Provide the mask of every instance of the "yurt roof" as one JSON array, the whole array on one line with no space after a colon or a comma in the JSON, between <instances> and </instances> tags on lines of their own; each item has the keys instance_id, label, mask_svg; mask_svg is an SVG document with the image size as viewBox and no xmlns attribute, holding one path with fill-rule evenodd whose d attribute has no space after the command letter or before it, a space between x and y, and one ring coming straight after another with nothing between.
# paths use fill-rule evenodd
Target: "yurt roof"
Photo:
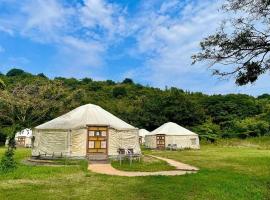
<instances>
[{"instance_id":1,"label":"yurt roof","mask_svg":"<svg viewBox=\"0 0 270 200\"><path fill-rule=\"evenodd\" d=\"M189 135L197 135L197 134L177 124L172 122L167 122L169 123L166 123L161 126L148 134L151 135L155 135L159 134L172 135L182 135L180 136Z\"/></svg>"},{"instance_id":2,"label":"yurt roof","mask_svg":"<svg viewBox=\"0 0 270 200\"><path fill-rule=\"evenodd\" d=\"M99 106L92 104L86 104L75 109L61 116L43 124L36 127L36 129L72 129L81 128L92 125L101 125L108 126L112 127L116 129L134 129L136 128L127 123L110 113Z\"/></svg>"},{"instance_id":3,"label":"yurt roof","mask_svg":"<svg viewBox=\"0 0 270 200\"><path fill-rule=\"evenodd\" d=\"M16 133L15 137L31 137L32 135L32 130L27 128L28 129L25 129Z\"/></svg>"},{"instance_id":4,"label":"yurt roof","mask_svg":"<svg viewBox=\"0 0 270 200\"><path fill-rule=\"evenodd\" d=\"M140 129L139 132L139 136L145 137L144 136L149 134L150 132L145 129Z\"/></svg>"}]
</instances>

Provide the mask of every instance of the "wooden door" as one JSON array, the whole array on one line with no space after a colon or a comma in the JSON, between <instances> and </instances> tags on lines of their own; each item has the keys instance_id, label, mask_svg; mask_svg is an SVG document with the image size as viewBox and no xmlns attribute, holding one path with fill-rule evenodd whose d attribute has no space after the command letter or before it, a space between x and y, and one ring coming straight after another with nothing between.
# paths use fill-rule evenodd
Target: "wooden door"
<instances>
[{"instance_id":1,"label":"wooden door","mask_svg":"<svg viewBox=\"0 0 270 200\"><path fill-rule=\"evenodd\" d=\"M108 146L107 142L108 140L108 128L106 127L89 127L88 130L87 153L90 154L107 154L107 150Z\"/></svg>"},{"instance_id":2,"label":"wooden door","mask_svg":"<svg viewBox=\"0 0 270 200\"><path fill-rule=\"evenodd\" d=\"M165 135L156 135L156 141L157 149L165 149Z\"/></svg>"},{"instance_id":3,"label":"wooden door","mask_svg":"<svg viewBox=\"0 0 270 200\"><path fill-rule=\"evenodd\" d=\"M25 137L18 137L17 141L17 145L20 146L25 146Z\"/></svg>"}]
</instances>

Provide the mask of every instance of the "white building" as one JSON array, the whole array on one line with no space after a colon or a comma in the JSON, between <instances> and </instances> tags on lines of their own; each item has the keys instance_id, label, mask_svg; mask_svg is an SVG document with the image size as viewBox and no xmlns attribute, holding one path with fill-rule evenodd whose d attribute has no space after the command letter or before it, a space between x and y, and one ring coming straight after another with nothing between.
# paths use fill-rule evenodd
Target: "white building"
<instances>
[{"instance_id":1,"label":"white building","mask_svg":"<svg viewBox=\"0 0 270 200\"><path fill-rule=\"evenodd\" d=\"M15 138L16 146L23 147L29 147L29 149L32 145L32 130L27 128L28 129L21 130L23 131L18 132L15 134Z\"/></svg>"},{"instance_id":2,"label":"white building","mask_svg":"<svg viewBox=\"0 0 270 200\"><path fill-rule=\"evenodd\" d=\"M156 149L174 148L177 149L184 149L188 148L193 149L198 149L200 148L199 139L198 135L182 127L175 123L169 122L168 122L151 132L145 136L145 146L149 148Z\"/></svg>"},{"instance_id":3,"label":"white building","mask_svg":"<svg viewBox=\"0 0 270 200\"><path fill-rule=\"evenodd\" d=\"M140 129L139 132L139 142L140 144L144 144L145 142L145 136L150 133L148 132L150 131L148 131L145 129Z\"/></svg>"},{"instance_id":4,"label":"white building","mask_svg":"<svg viewBox=\"0 0 270 200\"><path fill-rule=\"evenodd\" d=\"M32 152L32 156L49 155L61 155L71 157L93 157L97 156L102 157L114 156L119 154L119 151L131 151L137 154L141 153L139 142L139 138L138 129L118 118L105 110L99 106L91 104L86 104L88 105L81 106L57 118L36 127L33 132L34 140L34 146Z\"/></svg>"}]
</instances>

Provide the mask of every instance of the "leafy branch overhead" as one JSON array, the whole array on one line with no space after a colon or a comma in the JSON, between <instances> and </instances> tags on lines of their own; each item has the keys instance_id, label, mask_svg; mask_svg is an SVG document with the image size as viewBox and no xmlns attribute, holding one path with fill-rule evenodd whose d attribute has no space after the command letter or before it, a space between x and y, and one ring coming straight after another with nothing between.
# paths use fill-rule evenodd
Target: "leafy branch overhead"
<instances>
[{"instance_id":1,"label":"leafy branch overhead","mask_svg":"<svg viewBox=\"0 0 270 200\"><path fill-rule=\"evenodd\" d=\"M216 33L207 37L200 43L201 51L197 54L192 56L193 63L204 61L210 61L211 67L216 66L213 69L213 74L223 77L232 75L234 76L238 85L243 85L255 82L259 77L261 75L270 70L270 59L269 55L270 47L270 0L227 0L222 9L230 16L235 16L224 21Z\"/></svg>"}]
</instances>

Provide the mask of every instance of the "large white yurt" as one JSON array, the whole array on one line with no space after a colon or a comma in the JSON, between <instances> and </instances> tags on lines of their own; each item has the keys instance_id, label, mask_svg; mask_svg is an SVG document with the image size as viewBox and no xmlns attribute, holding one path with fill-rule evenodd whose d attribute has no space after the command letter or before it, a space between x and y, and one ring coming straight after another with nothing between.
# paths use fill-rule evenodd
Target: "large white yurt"
<instances>
[{"instance_id":1,"label":"large white yurt","mask_svg":"<svg viewBox=\"0 0 270 200\"><path fill-rule=\"evenodd\" d=\"M199 149L200 147L198 134L194 133L189 130L184 128L177 124L172 122L168 122L151 132L145 136L145 146L149 148L156 149L163 149L167 148L184 149L188 148L195 149Z\"/></svg>"},{"instance_id":2,"label":"large white yurt","mask_svg":"<svg viewBox=\"0 0 270 200\"><path fill-rule=\"evenodd\" d=\"M57 118L36 127L33 132L34 144L32 152L32 156L39 156L48 155L74 157L106 156L114 156L119 154L119 151L131 151L136 154L140 154L141 152L139 144L139 140L138 129L118 118L105 110L99 106L91 104L87 104L79 107Z\"/></svg>"},{"instance_id":3,"label":"large white yurt","mask_svg":"<svg viewBox=\"0 0 270 200\"><path fill-rule=\"evenodd\" d=\"M140 129L139 132L139 142L140 144L144 144L145 142L145 136L150 133L148 132L150 131L148 131L145 129Z\"/></svg>"}]
</instances>

